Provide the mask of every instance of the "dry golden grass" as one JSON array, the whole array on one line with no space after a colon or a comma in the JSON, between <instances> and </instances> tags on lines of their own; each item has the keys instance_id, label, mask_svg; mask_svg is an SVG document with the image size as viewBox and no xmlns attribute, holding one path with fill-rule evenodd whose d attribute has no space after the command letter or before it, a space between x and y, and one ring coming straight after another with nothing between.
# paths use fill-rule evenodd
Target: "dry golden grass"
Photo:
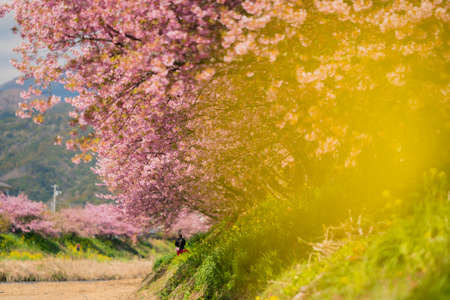
<instances>
[{"instance_id":1,"label":"dry golden grass","mask_svg":"<svg viewBox=\"0 0 450 300\"><path fill-rule=\"evenodd\" d=\"M31 284L19 283L6 283L0 284L0 299L3 300L88 300L139 300L135 290L139 287L140 279L124 279L122 280L100 281L87 281L50 282L39 282ZM149 300L154 298L147 298L144 300Z\"/></svg>"},{"instance_id":2,"label":"dry golden grass","mask_svg":"<svg viewBox=\"0 0 450 300\"><path fill-rule=\"evenodd\" d=\"M17 260L0 260L0 281L54 281L77 280L102 280L142 278L152 271L153 259L138 259L126 261L122 261L114 260L102 262L88 259L79 259L57 258L51 257L38 260L27 260L23 261Z\"/></svg>"}]
</instances>

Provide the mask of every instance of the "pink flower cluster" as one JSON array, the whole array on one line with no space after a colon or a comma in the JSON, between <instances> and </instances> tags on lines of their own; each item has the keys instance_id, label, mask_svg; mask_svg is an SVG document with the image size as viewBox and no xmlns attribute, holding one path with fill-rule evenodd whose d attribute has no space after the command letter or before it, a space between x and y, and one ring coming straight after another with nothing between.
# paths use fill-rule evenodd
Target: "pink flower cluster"
<instances>
[{"instance_id":1,"label":"pink flower cluster","mask_svg":"<svg viewBox=\"0 0 450 300\"><path fill-rule=\"evenodd\" d=\"M174 222L171 224L167 230L167 233L170 235L176 236L180 230L184 236L188 237L188 238L197 233L206 232L209 230L212 220L206 216L194 211L185 208L180 211L176 217Z\"/></svg>"},{"instance_id":2,"label":"pink flower cluster","mask_svg":"<svg viewBox=\"0 0 450 300\"><path fill-rule=\"evenodd\" d=\"M21 193L18 197L0 194L0 214L8 220L10 224L10 230L13 232L36 232L45 235L56 235L68 233L74 233L80 236L88 237L99 236L118 236L132 238L143 233L146 224L138 223L130 220L117 206L110 204L104 204L98 205L86 204L84 208L69 208L63 209L54 215L49 212L45 204L29 200L27 196Z\"/></svg>"},{"instance_id":3,"label":"pink flower cluster","mask_svg":"<svg viewBox=\"0 0 450 300\"><path fill-rule=\"evenodd\" d=\"M93 205L88 203L84 208L69 208L59 211L57 217L57 223L59 223L61 232L70 233L74 233L81 236L118 236L131 237L139 235L142 233L142 225L133 224L123 213L118 207L110 204Z\"/></svg>"},{"instance_id":4,"label":"pink flower cluster","mask_svg":"<svg viewBox=\"0 0 450 300\"><path fill-rule=\"evenodd\" d=\"M0 194L0 215L1 215L7 218L11 225L11 231L14 232L18 231L25 232L36 232L47 235L55 235L57 231L55 224L51 221L51 217L47 210L45 205L41 202L31 202L25 194L20 194L17 196L7 196L1 193Z\"/></svg>"}]
</instances>

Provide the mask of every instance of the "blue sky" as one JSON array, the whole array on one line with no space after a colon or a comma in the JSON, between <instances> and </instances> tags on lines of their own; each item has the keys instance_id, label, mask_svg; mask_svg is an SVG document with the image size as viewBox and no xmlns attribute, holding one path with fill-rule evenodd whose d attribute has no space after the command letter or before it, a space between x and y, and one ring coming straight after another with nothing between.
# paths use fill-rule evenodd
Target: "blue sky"
<instances>
[{"instance_id":1,"label":"blue sky","mask_svg":"<svg viewBox=\"0 0 450 300\"><path fill-rule=\"evenodd\" d=\"M10 64L9 60L18 56L11 50L20 44L20 36L15 35L11 32L11 28L15 25L13 14L10 14L5 17L0 19L0 84L8 81L16 77L21 74ZM1 3L9 2L6 0L0 0L0 4Z\"/></svg>"}]
</instances>

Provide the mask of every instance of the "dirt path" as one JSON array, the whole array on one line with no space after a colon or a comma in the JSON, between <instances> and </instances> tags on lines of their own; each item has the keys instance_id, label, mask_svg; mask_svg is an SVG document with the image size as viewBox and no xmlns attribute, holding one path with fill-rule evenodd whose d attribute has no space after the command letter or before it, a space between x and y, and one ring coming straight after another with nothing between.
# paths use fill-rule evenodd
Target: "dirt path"
<instances>
[{"instance_id":1,"label":"dirt path","mask_svg":"<svg viewBox=\"0 0 450 300\"><path fill-rule=\"evenodd\" d=\"M4 283L0 284L0 299L3 300L88 300L103 300L107 299L116 300L122 300L137 299L134 295L141 281L140 279L128 279L126 280L96 281L86 282L80 282L74 281L70 282L49 282L27 283Z\"/></svg>"}]
</instances>

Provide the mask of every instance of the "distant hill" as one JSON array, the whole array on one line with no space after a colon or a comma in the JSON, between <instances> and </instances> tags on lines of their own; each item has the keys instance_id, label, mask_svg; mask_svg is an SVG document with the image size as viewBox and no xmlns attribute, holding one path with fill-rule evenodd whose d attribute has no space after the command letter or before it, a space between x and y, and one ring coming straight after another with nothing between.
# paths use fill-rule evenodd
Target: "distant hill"
<instances>
[{"instance_id":1,"label":"distant hill","mask_svg":"<svg viewBox=\"0 0 450 300\"><path fill-rule=\"evenodd\" d=\"M14 116L18 103L24 101L19 95L20 91L35 83L31 80L27 80L23 86L16 84L14 80L0 86L0 181L10 184L13 188L10 193L14 194L25 192L31 199L46 202L52 198L52 185L57 184L63 192L59 199L59 206L66 206L88 202L94 203L105 202L94 197L96 193L104 190L94 184L99 181L90 169L94 163L76 165L71 162L71 158L75 153L67 150L63 147L54 145L54 136L63 135L69 131L67 112L70 110L70 105L61 103L46 113L44 124L39 126L35 124L29 119L21 119ZM63 85L54 83L43 94L52 94L63 97L73 96L74 94L64 89Z\"/></svg>"}]
</instances>

